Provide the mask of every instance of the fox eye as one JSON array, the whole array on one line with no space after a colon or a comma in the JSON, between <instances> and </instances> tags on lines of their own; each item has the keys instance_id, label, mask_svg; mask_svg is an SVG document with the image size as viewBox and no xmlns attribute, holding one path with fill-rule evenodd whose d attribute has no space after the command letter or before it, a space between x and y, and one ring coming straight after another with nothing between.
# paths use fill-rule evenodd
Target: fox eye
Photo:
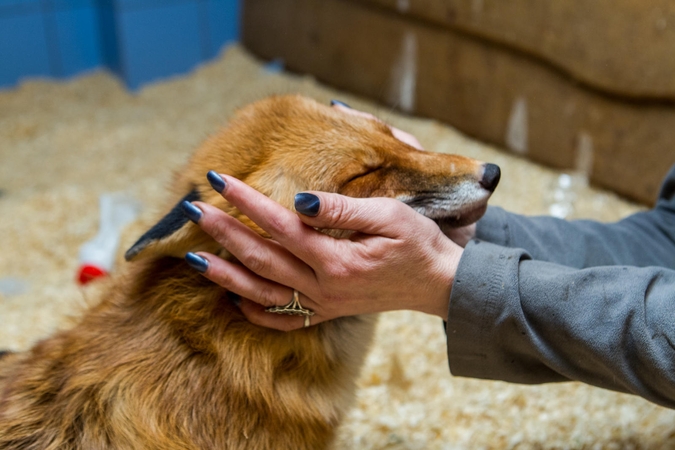
<instances>
[{"instance_id":1,"label":"fox eye","mask_svg":"<svg viewBox=\"0 0 675 450\"><path fill-rule=\"evenodd\" d=\"M357 179L365 176L375 172L381 169L382 167L377 166L379 167L374 167L366 168L361 172L356 174L347 180L346 183L349 183Z\"/></svg>"}]
</instances>

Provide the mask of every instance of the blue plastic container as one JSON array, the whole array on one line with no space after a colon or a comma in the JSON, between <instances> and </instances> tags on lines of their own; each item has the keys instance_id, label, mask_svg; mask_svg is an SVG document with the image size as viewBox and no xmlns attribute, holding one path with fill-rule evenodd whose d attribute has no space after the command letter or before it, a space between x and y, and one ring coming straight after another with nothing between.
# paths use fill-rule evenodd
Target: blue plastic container
<instances>
[{"instance_id":1,"label":"blue plastic container","mask_svg":"<svg viewBox=\"0 0 675 450\"><path fill-rule=\"evenodd\" d=\"M105 66L122 78L129 88L134 89L153 80L187 72L196 65L217 55L223 45L238 40L240 7L239 0L0 0L0 87L11 87L25 77L67 77L98 67Z\"/></svg>"}]
</instances>

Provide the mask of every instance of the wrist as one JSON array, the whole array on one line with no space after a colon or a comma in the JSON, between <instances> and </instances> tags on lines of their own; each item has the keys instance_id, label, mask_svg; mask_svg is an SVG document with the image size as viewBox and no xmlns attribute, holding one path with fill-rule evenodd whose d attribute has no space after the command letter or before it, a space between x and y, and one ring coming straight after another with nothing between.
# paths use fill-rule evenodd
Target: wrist
<instances>
[{"instance_id":1,"label":"wrist","mask_svg":"<svg viewBox=\"0 0 675 450\"><path fill-rule=\"evenodd\" d=\"M436 270L434 271L433 282L429 285L432 292L428 292L421 305L420 311L429 314L435 315L447 321L451 292L455 277L464 249L460 247L450 240L446 238L447 244L437 260Z\"/></svg>"}]
</instances>

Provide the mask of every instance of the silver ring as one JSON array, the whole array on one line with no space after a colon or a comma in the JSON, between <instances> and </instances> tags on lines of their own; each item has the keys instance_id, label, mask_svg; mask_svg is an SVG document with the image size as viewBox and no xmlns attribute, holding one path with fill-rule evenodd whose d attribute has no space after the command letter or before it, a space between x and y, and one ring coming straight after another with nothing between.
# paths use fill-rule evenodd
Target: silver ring
<instances>
[{"instance_id":1,"label":"silver ring","mask_svg":"<svg viewBox=\"0 0 675 450\"><path fill-rule=\"evenodd\" d=\"M310 316L308 315L306 315L304 319L304 328L306 328L310 326Z\"/></svg>"},{"instance_id":2,"label":"silver ring","mask_svg":"<svg viewBox=\"0 0 675 450\"><path fill-rule=\"evenodd\" d=\"M299 298L299 292L294 289L293 294L292 300L287 305L283 306L277 306L266 308L266 312L274 313L278 314L295 315L305 316L307 318L316 314L312 311L303 307L300 303ZM307 323L307 320L304 321Z\"/></svg>"}]
</instances>

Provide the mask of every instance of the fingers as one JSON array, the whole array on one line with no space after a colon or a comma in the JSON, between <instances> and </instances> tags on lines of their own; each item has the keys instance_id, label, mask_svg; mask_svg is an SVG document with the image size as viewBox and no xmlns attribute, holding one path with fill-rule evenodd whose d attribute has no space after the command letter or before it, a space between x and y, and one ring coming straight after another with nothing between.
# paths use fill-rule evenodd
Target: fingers
<instances>
[{"instance_id":1,"label":"fingers","mask_svg":"<svg viewBox=\"0 0 675 450\"><path fill-rule=\"evenodd\" d=\"M286 305L292 297L293 289L259 276L242 266L220 258L214 255L201 252L186 257L189 264L197 269L207 278L231 292L235 293L240 296L254 301L264 307L279 306ZM194 261L198 261L193 255L206 259L206 269L195 267ZM307 299L303 299L308 306L316 307Z\"/></svg>"},{"instance_id":2,"label":"fingers","mask_svg":"<svg viewBox=\"0 0 675 450\"><path fill-rule=\"evenodd\" d=\"M228 185L223 192L223 196L283 246L305 261L311 260L317 255L313 252L307 252L308 247L324 251L337 241L316 231L311 227L351 230L368 234L396 237L400 234L400 218L416 215L412 209L397 200L386 198L354 198L326 192L310 192L298 194L295 199L295 206L297 211L312 219L304 217L300 219L293 213L236 178L221 175Z\"/></svg>"},{"instance_id":3,"label":"fingers","mask_svg":"<svg viewBox=\"0 0 675 450\"><path fill-rule=\"evenodd\" d=\"M393 238L398 238L403 231L401 224L407 218L413 219L416 214L412 209L401 202L390 198L353 198L331 193L313 191L301 193L295 196L295 208L300 214L301 221L312 227L335 229L351 230L367 234Z\"/></svg>"},{"instance_id":4,"label":"fingers","mask_svg":"<svg viewBox=\"0 0 675 450\"><path fill-rule=\"evenodd\" d=\"M240 309L250 322L264 327L276 329L282 331L290 331L299 329L305 327L305 317L270 313L266 311L264 307L254 302L244 298L240 304ZM313 326L325 320L317 314L309 318L308 326Z\"/></svg>"},{"instance_id":5,"label":"fingers","mask_svg":"<svg viewBox=\"0 0 675 450\"><path fill-rule=\"evenodd\" d=\"M317 231L303 223L296 214L277 203L236 178L215 174L225 180L226 188L221 191L222 196L265 231L276 241L280 244L280 248L286 248L288 252L311 266L319 257L323 257L322 252L332 250L336 240ZM260 255L248 249L249 259L253 261ZM213 231L217 233L217 226L214 222ZM294 270L298 268L297 264L288 270ZM252 268L256 272L265 276L256 269ZM202 226L210 235L211 231L206 229ZM204 220L199 220L200 226ZM234 251L227 246L228 250ZM222 216L227 216L221 212Z\"/></svg>"},{"instance_id":6,"label":"fingers","mask_svg":"<svg viewBox=\"0 0 675 450\"><path fill-rule=\"evenodd\" d=\"M299 298L303 307L316 313L307 320L303 317L267 312L266 307L287 305L293 297L293 289L283 286L260 277L243 267L204 252L200 252L196 254L190 253L185 257L189 264L207 278L240 297L238 305L249 321L258 325L283 331L289 331L317 324L323 321L317 313L317 307L309 298L301 294Z\"/></svg>"},{"instance_id":7,"label":"fingers","mask_svg":"<svg viewBox=\"0 0 675 450\"><path fill-rule=\"evenodd\" d=\"M345 103L334 100L331 102L331 106L336 109L347 114L355 116L373 120L381 122L381 120L375 116L369 113L357 110L352 108Z\"/></svg>"},{"instance_id":8,"label":"fingers","mask_svg":"<svg viewBox=\"0 0 675 450\"><path fill-rule=\"evenodd\" d=\"M387 125L390 129L394 137L403 142L419 150L424 150L420 142L411 134L389 125ZM383 122L378 118L371 114L353 109L347 105L341 102L333 100L331 103L332 107L341 111L347 114Z\"/></svg>"},{"instance_id":9,"label":"fingers","mask_svg":"<svg viewBox=\"0 0 675 450\"><path fill-rule=\"evenodd\" d=\"M252 272L248 277L244 277L245 268L220 260L214 261L215 267L209 267L205 275L214 281L241 295L267 305L278 304L270 293L269 280L297 287L303 290L311 290L315 280L314 273L311 268L277 243L271 240L263 238L238 220L210 205L195 201L193 205L202 210L202 215L198 222L202 229L208 233ZM241 284L246 280L247 287L233 285L235 275L241 278ZM297 217L291 213L291 218L297 221ZM255 292L256 285L261 292ZM253 279L253 273L257 274Z\"/></svg>"},{"instance_id":10,"label":"fingers","mask_svg":"<svg viewBox=\"0 0 675 450\"><path fill-rule=\"evenodd\" d=\"M444 234L458 245L463 248L466 246L469 241L475 237L477 224L473 222L473 224L466 226L458 228L453 228L442 226L441 229Z\"/></svg>"},{"instance_id":11,"label":"fingers","mask_svg":"<svg viewBox=\"0 0 675 450\"><path fill-rule=\"evenodd\" d=\"M394 127L390 126L391 131L395 138L419 150L424 151L423 147L416 137L411 134Z\"/></svg>"},{"instance_id":12,"label":"fingers","mask_svg":"<svg viewBox=\"0 0 675 450\"><path fill-rule=\"evenodd\" d=\"M275 240L294 255L313 267L329 254L335 254L345 247L341 242L316 231L313 227L350 230L372 235L378 235L391 238L398 238L406 229L400 224L409 222L403 219L415 220L418 215L409 207L397 200L386 198L354 198L331 193L319 192L310 192L298 194L295 199L296 210L305 216L300 219L297 215L257 191L239 180L230 176L220 175L228 187L221 192L224 197L270 235ZM211 230L202 225L203 219L199 222L203 229L216 237L224 240L225 236L218 235L217 225ZM249 256L252 261L260 254L249 251ZM255 268L251 268L257 273L264 275ZM227 215L221 212L222 216L225 220ZM273 278L279 281L284 279Z\"/></svg>"}]
</instances>

